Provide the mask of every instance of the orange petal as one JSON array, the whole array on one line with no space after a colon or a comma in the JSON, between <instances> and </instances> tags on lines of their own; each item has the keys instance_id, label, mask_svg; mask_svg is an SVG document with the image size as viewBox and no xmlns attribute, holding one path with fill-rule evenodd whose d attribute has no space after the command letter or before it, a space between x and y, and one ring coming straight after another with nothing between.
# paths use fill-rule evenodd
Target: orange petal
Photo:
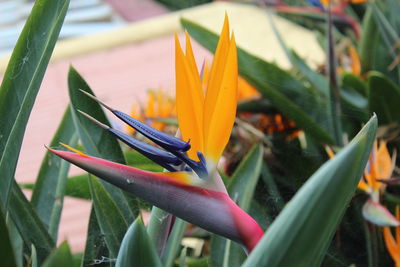
<instances>
[{"instance_id":1,"label":"orange petal","mask_svg":"<svg viewBox=\"0 0 400 267\"><path fill-rule=\"evenodd\" d=\"M359 182L357 187L362 190L368 193L369 193L370 189L368 185L367 185L363 179L362 178Z\"/></svg>"},{"instance_id":2,"label":"orange petal","mask_svg":"<svg viewBox=\"0 0 400 267\"><path fill-rule=\"evenodd\" d=\"M400 263L400 259L399 248L395 240L394 239L389 227L383 227L383 232L385 244L391 256L396 263Z\"/></svg>"},{"instance_id":3,"label":"orange petal","mask_svg":"<svg viewBox=\"0 0 400 267\"><path fill-rule=\"evenodd\" d=\"M175 35L176 55L176 101L178 120L179 125L183 140L188 141L190 138L191 148L188 152L189 157L195 160L199 160L196 154L197 151L203 152L203 129L202 125L203 119L203 101L204 97L201 88L201 84L199 84L199 79L195 77L196 75L192 71L187 58L183 53L177 35Z\"/></svg>"},{"instance_id":4,"label":"orange petal","mask_svg":"<svg viewBox=\"0 0 400 267\"><path fill-rule=\"evenodd\" d=\"M204 117L205 115L204 124L204 129L205 133L209 133L210 123L210 118L213 116L214 108L216 104L219 92L221 87L221 83L223 78L225 66L227 61L227 57L229 49L230 40L229 39L229 23L226 15L223 27L217 47L211 69L210 76L207 87L206 96L204 106L205 104Z\"/></svg>"},{"instance_id":5,"label":"orange petal","mask_svg":"<svg viewBox=\"0 0 400 267\"><path fill-rule=\"evenodd\" d=\"M232 35L227 55L225 59L225 66L222 73L221 82L218 88L208 88L205 103L204 125L205 149L205 155L215 162L217 162L229 139L234 122L236 113L238 76L237 55L237 50L234 37ZM209 94L209 90L216 90L216 91ZM212 76L215 73L211 73Z\"/></svg>"},{"instance_id":6,"label":"orange petal","mask_svg":"<svg viewBox=\"0 0 400 267\"><path fill-rule=\"evenodd\" d=\"M385 141L381 141L376 156L376 160L377 166L376 170L378 178L381 179L389 179L392 173L393 168L392 165L392 161L388 150Z\"/></svg>"},{"instance_id":7,"label":"orange petal","mask_svg":"<svg viewBox=\"0 0 400 267\"><path fill-rule=\"evenodd\" d=\"M400 240L400 227L396 227L396 232L395 230L396 236L396 240L397 244L399 244ZM396 206L396 212L395 212L397 220L399 220L400 222L400 206ZM400 247L398 246L398 250L397 250L400 255Z\"/></svg>"},{"instance_id":8,"label":"orange petal","mask_svg":"<svg viewBox=\"0 0 400 267\"><path fill-rule=\"evenodd\" d=\"M185 32L186 40L186 57L190 70L192 76L195 81L196 86L200 86L201 88L201 83L199 74L195 60L194 56L190 39L188 32ZM202 93L202 89L200 88L196 88L196 90L200 90Z\"/></svg>"},{"instance_id":9,"label":"orange petal","mask_svg":"<svg viewBox=\"0 0 400 267\"><path fill-rule=\"evenodd\" d=\"M361 73L361 68L360 59L358 54L357 51L353 45L350 45L348 48L349 54L351 58L351 66L352 74L359 76Z\"/></svg>"}]
</instances>

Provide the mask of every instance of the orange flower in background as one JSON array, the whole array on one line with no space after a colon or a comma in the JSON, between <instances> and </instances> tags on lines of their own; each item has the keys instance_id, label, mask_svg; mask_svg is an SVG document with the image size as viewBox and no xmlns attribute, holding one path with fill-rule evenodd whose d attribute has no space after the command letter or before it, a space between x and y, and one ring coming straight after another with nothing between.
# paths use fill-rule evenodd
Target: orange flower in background
<instances>
[{"instance_id":1,"label":"orange flower in background","mask_svg":"<svg viewBox=\"0 0 400 267\"><path fill-rule=\"evenodd\" d=\"M385 141L381 140L379 144L379 149L377 146L377 142L374 143L373 151L370 156L366 169L364 173L364 178L359 181L358 188L368 193L375 202L378 202L380 194L382 193L386 186L387 185L377 180L386 180L390 178L392 174L394 166L394 162L391 158Z\"/></svg>"},{"instance_id":2,"label":"orange flower in background","mask_svg":"<svg viewBox=\"0 0 400 267\"><path fill-rule=\"evenodd\" d=\"M355 47L351 44L351 43L347 45L347 53L341 52L343 53L339 54L340 64L341 66L338 67L338 73L342 74L346 72L351 73L357 76L361 76L361 63L359 55Z\"/></svg>"},{"instance_id":3,"label":"orange flower in background","mask_svg":"<svg viewBox=\"0 0 400 267\"><path fill-rule=\"evenodd\" d=\"M393 235L389 226L388 228L387 226L383 228L383 234L386 247L390 255L394 261L396 267L400 267L400 227L396 227L395 232L395 238ZM396 216L397 220L400 220L400 208L398 205L396 208Z\"/></svg>"},{"instance_id":4,"label":"orange flower in background","mask_svg":"<svg viewBox=\"0 0 400 267\"><path fill-rule=\"evenodd\" d=\"M146 106L144 107L136 104L132 108L130 115L134 118L142 122L148 123L151 127L161 131L165 129L166 124L155 119L163 119L176 117L175 99L169 96L163 91L160 89L156 91L154 90L148 90L148 97ZM132 127L128 126L126 130L128 134L132 134L136 131Z\"/></svg>"},{"instance_id":5,"label":"orange flower in background","mask_svg":"<svg viewBox=\"0 0 400 267\"><path fill-rule=\"evenodd\" d=\"M238 79L238 95L237 97L238 101L248 100L258 98L260 97L260 93L251 85L244 79L243 78L239 76Z\"/></svg>"}]
</instances>

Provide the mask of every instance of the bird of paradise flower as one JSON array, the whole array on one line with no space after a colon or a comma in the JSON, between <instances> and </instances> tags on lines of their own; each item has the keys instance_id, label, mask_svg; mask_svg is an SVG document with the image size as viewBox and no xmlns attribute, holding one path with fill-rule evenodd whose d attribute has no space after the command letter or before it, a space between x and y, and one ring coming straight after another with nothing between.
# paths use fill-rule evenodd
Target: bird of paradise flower
<instances>
[{"instance_id":1,"label":"bird of paradise flower","mask_svg":"<svg viewBox=\"0 0 400 267\"><path fill-rule=\"evenodd\" d=\"M380 199L385 189L386 185L381 181L390 179L393 171L396 156L393 156L393 160L392 160L385 141L381 140L378 147L376 140L363 176L358 184L358 188L368 194L369 198L362 208L362 212L365 219L379 226L400 226L400 221L390 213L388 209L380 203ZM330 158L334 157L334 155L330 148L327 148L327 152Z\"/></svg>"},{"instance_id":2,"label":"bird of paradise flower","mask_svg":"<svg viewBox=\"0 0 400 267\"><path fill-rule=\"evenodd\" d=\"M254 248L263 235L263 231L256 221L236 205L229 196L222 180L216 168L219 159L228 141L235 120L238 79L237 52L234 35L230 37L229 24L226 17L209 76L205 93L202 87L202 81L197 68L188 34L186 32L186 53L184 53L176 35L176 105L181 139L168 135L105 105L90 94L85 93L97 101L119 118L155 143L161 148L140 142L125 134L98 122L87 114L86 116L121 140L171 172L154 173L119 164L79 153L66 152L50 149L51 152L93 174L131 193L172 214L209 231L228 238L241 244L249 251Z\"/></svg>"}]
</instances>

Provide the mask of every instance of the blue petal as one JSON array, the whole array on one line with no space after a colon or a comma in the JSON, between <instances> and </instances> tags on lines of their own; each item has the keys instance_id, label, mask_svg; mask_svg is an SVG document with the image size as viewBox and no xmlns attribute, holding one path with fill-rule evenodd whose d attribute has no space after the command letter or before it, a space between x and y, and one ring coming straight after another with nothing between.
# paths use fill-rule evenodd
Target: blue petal
<instances>
[{"instance_id":1,"label":"blue petal","mask_svg":"<svg viewBox=\"0 0 400 267\"><path fill-rule=\"evenodd\" d=\"M139 141L134 138L115 129L110 128L107 130L129 146L159 165L170 171L176 171L175 166L182 164L182 161L174 155L170 153L158 148L153 146Z\"/></svg>"},{"instance_id":2,"label":"blue petal","mask_svg":"<svg viewBox=\"0 0 400 267\"><path fill-rule=\"evenodd\" d=\"M187 142L185 142L180 139L167 134L157 130L139 121L120 111L116 110L112 110L113 114L114 114L119 118L152 141L166 150L173 152L173 151L178 152L184 152L190 149L190 144Z\"/></svg>"}]
</instances>

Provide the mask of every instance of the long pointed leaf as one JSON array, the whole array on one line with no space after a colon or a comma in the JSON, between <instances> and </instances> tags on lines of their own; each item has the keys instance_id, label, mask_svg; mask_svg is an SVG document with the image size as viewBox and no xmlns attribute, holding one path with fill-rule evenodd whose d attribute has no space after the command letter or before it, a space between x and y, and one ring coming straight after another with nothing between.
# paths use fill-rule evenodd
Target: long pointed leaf
<instances>
[{"instance_id":1,"label":"long pointed leaf","mask_svg":"<svg viewBox=\"0 0 400 267\"><path fill-rule=\"evenodd\" d=\"M76 70L71 67L68 76L69 93L72 105L71 109L75 127L86 152L97 156L109 159L113 161L125 164L125 159L117 140L107 132L97 126L76 111L79 110L86 112L104 124L110 125L104 113L98 103L83 94L77 89L81 89L93 95L93 93L89 86ZM107 198L109 193L115 202L117 210L124 216L126 222L129 223L138 215L138 208L134 198L126 195L119 189L106 182L103 181L90 191L99 196L96 198ZM109 244L110 254L117 255L119 244L114 242L115 236L106 237L106 241L108 237L107 247ZM114 231L121 231L121 229L115 229L103 228L108 224L101 224L99 221L103 219L101 214L96 211L96 216L102 232ZM96 253L92 251L86 251L85 255L91 256ZM101 202L96 204L100 210L104 202ZM122 231L125 232L128 226ZM88 245L85 248L90 249ZM91 223L93 228L94 222ZM114 225L109 226L114 228Z\"/></svg>"},{"instance_id":2,"label":"long pointed leaf","mask_svg":"<svg viewBox=\"0 0 400 267\"><path fill-rule=\"evenodd\" d=\"M69 0L44 0L36 2L15 47L3 79L0 89L0 169L1 176L0 181L0 198L4 208L8 200L19 154L27 122L42 80L53 49L57 39L69 4Z\"/></svg>"},{"instance_id":3,"label":"long pointed leaf","mask_svg":"<svg viewBox=\"0 0 400 267\"><path fill-rule=\"evenodd\" d=\"M75 69L71 67L68 76L69 93L72 106L72 113L76 129L78 131L79 137L85 150L89 154L123 164L126 164L124 156L117 140L112 135L100 128L77 111L80 110L89 114L99 121L107 125L110 125L102 109L97 102L84 95L84 94L78 90L81 89L91 94L94 94L88 85ZM127 196L119 189L114 187L107 183L102 182L103 185L116 202L117 206L122 212L127 221L131 222L138 214L138 210L129 199L133 198Z\"/></svg>"},{"instance_id":4,"label":"long pointed leaf","mask_svg":"<svg viewBox=\"0 0 400 267\"><path fill-rule=\"evenodd\" d=\"M102 232L105 236L105 241L110 251L110 257L117 257L121 241L128 227L127 223L117 207L115 202L97 179L93 177L89 177L89 184L91 192L93 199L93 205L95 210L99 225L102 230Z\"/></svg>"},{"instance_id":5,"label":"long pointed leaf","mask_svg":"<svg viewBox=\"0 0 400 267\"><path fill-rule=\"evenodd\" d=\"M36 181L31 200L31 202L44 224L48 226L48 230L53 239L57 240L58 229L63 203L68 172L70 164L53 155L49 152L47 152L43 161ZM66 111L59 127L50 145L52 147L58 146L59 142L65 143L74 146L77 142L77 137L72 119L70 108L68 106Z\"/></svg>"},{"instance_id":6,"label":"long pointed leaf","mask_svg":"<svg viewBox=\"0 0 400 267\"><path fill-rule=\"evenodd\" d=\"M4 266L15 267L17 266L13 245L12 245L8 229L6 223L4 214L2 210L2 208L0 208L0 241L1 239L0 246L0 253L1 261Z\"/></svg>"},{"instance_id":7,"label":"long pointed leaf","mask_svg":"<svg viewBox=\"0 0 400 267\"><path fill-rule=\"evenodd\" d=\"M152 243L149 238L142 222L141 219L137 219L129 228L122 242L121 248L117 258L116 267L134 266L141 267L146 267L150 266L159 267L163 266Z\"/></svg>"},{"instance_id":8,"label":"long pointed leaf","mask_svg":"<svg viewBox=\"0 0 400 267\"><path fill-rule=\"evenodd\" d=\"M67 242L63 242L46 260L42 266L43 267L53 267L57 266L58 267L70 267L74 264L72 255Z\"/></svg>"},{"instance_id":9,"label":"long pointed leaf","mask_svg":"<svg viewBox=\"0 0 400 267\"><path fill-rule=\"evenodd\" d=\"M9 213L19 232L24 241L25 248L30 249L32 244L36 247L37 251L38 260L39 264L50 254L55 245L55 241L49 235L45 226L40 219L32 206L16 183L17 182L13 181L12 188L12 194L10 195L9 206Z\"/></svg>"},{"instance_id":10,"label":"long pointed leaf","mask_svg":"<svg viewBox=\"0 0 400 267\"><path fill-rule=\"evenodd\" d=\"M381 124L398 123L400 122L400 87L393 83L389 78L382 74L377 72L371 72L368 78L368 94L369 108L371 113L374 111L377 115Z\"/></svg>"},{"instance_id":11,"label":"long pointed leaf","mask_svg":"<svg viewBox=\"0 0 400 267\"><path fill-rule=\"evenodd\" d=\"M371 151L377 125L376 117L373 117L353 140L353 141L332 159L322 166L302 187L287 205L268 230L246 261L243 266L320 266L333 235L356 188L364 169Z\"/></svg>"},{"instance_id":12,"label":"long pointed leaf","mask_svg":"<svg viewBox=\"0 0 400 267\"><path fill-rule=\"evenodd\" d=\"M91 212L89 219L89 223L88 227L86 244L85 248L82 262L81 266L91 266L99 263L103 259L109 257L109 251L105 243L105 237L101 230L96 217L95 211L92 207ZM100 266L110 266L106 263L104 263Z\"/></svg>"}]
</instances>

